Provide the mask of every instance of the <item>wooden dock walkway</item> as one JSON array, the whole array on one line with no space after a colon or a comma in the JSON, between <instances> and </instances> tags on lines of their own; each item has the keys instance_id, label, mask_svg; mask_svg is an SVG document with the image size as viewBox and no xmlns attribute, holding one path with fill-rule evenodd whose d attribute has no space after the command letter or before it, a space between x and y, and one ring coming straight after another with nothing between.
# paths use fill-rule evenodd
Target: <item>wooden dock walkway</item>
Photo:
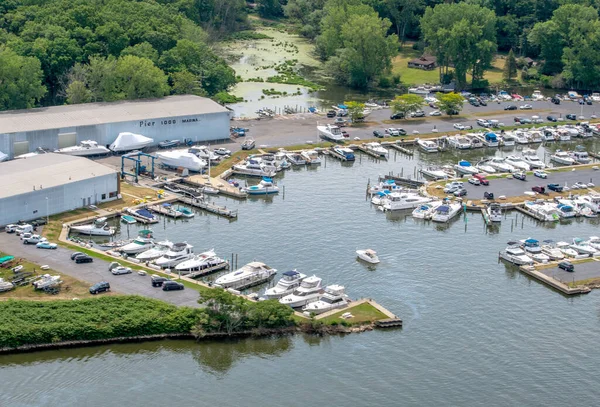
<instances>
[{"instance_id":1,"label":"wooden dock walkway","mask_svg":"<svg viewBox=\"0 0 600 407\"><path fill-rule=\"evenodd\" d=\"M204 175L197 175L189 177L183 181L184 183L201 188L208 186L218 190L221 194L239 199L243 199L247 198L247 194L227 182L226 177L232 174L232 172L226 172L220 177L208 177Z\"/></svg>"},{"instance_id":2,"label":"wooden dock walkway","mask_svg":"<svg viewBox=\"0 0 600 407\"><path fill-rule=\"evenodd\" d=\"M323 154L326 155L333 157L342 161L347 161L347 160L346 156L335 151L334 150L332 147L331 149L325 150L322 151Z\"/></svg>"},{"instance_id":3,"label":"wooden dock walkway","mask_svg":"<svg viewBox=\"0 0 600 407\"><path fill-rule=\"evenodd\" d=\"M396 143L389 143L388 146L406 155L412 156L414 154L413 150L408 149L401 146Z\"/></svg>"},{"instance_id":4,"label":"wooden dock walkway","mask_svg":"<svg viewBox=\"0 0 600 407\"><path fill-rule=\"evenodd\" d=\"M523 206L520 206L518 205L514 207L514 209L539 221L545 221L545 219L541 216L537 214L533 213L529 211Z\"/></svg>"},{"instance_id":5,"label":"wooden dock walkway","mask_svg":"<svg viewBox=\"0 0 600 407\"><path fill-rule=\"evenodd\" d=\"M356 145L356 149L357 149L363 153L364 153L374 158L379 159L386 159L386 157L383 157L369 150L362 145Z\"/></svg>"},{"instance_id":6,"label":"wooden dock walkway","mask_svg":"<svg viewBox=\"0 0 600 407\"><path fill-rule=\"evenodd\" d=\"M182 213L177 211L170 207L166 207L159 205L150 205L146 208L152 212L153 212L176 219L181 217Z\"/></svg>"},{"instance_id":7,"label":"wooden dock walkway","mask_svg":"<svg viewBox=\"0 0 600 407\"><path fill-rule=\"evenodd\" d=\"M425 185L425 182L412 179L391 174L387 174L379 178L379 181L392 180L396 182L397 184L405 186L412 188L417 189Z\"/></svg>"},{"instance_id":8,"label":"wooden dock walkway","mask_svg":"<svg viewBox=\"0 0 600 407\"><path fill-rule=\"evenodd\" d=\"M197 208L202 209L208 212L232 219L237 218L238 214L238 210L233 210L213 204L197 198L181 197L177 200L184 203Z\"/></svg>"}]
</instances>

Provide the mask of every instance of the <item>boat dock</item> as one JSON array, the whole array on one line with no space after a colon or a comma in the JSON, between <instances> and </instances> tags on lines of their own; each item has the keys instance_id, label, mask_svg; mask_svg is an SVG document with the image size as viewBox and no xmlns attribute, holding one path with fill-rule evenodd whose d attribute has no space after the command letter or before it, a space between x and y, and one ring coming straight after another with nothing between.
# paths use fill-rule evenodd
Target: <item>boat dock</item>
<instances>
[{"instance_id":1,"label":"boat dock","mask_svg":"<svg viewBox=\"0 0 600 407\"><path fill-rule=\"evenodd\" d=\"M151 205L146 208L152 212L153 212L176 219L181 217L183 215L179 212L172 209L172 208L159 205Z\"/></svg>"},{"instance_id":2,"label":"boat dock","mask_svg":"<svg viewBox=\"0 0 600 407\"><path fill-rule=\"evenodd\" d=\"M382 145L387 147L388 146L396 150L397 150L406 155L412 156L414 154L413 150L408 149L404 147L403 147L396 143L392 143L386 144L382 143Z\"/></svg>"},{"instance_id":3,"label":"boat dock","mask_svg":"<svg viewBox=\"0 0 600 407\"><path fill-rule=\"evenodd\" d=\"M149 219L145 217L139 216L133 209L129 208L124 208L124 211L126 215L133 217L137 221L143 224L152 224L157 223L160 221L156 218L152 219Z\"/></svg>"},{"instance_id":4,"label":"boat dock","mask_svg":"<svg viewBox=\"0 0 600 407\"><path fill-rule=\"evenodd\" d=\"M268 277L258 276L256 275L242 282L238 285L228 287L227 290L233 289L234 290L239 291L259 285L269 281L274 278L275 274ZM214 284L215 287L219 287L220 285Z\"/></svg>"},{"instance_id":5,"label":"boat dock","mask_svg":"<svg viewBox=\"0 0 600 407\"><path fill-rule=\"evenodd\" d=\"M199 175L191 176L184 180L183 182L192 186L201 188L208 186L218 190L220 194L239 199L243 199L247 198L247 194L236 187L227 182L227 178L233 174L235 174L235 170L228 170L216 178Z\"/></svg>"},{"instance_id":6,"label":"boat dock","mask_svg":"<svg viewBox=\"0 0 600 407\"><path fill-rule=\"evenodd\" d=\"M533 266L520 266L519 270L541 282L551 287L556 289L564 294L568 295L572 295L585 294L591 291L590 287L582 286L571 287L564 283L554 278L539 271Z\"/></svg>"},{"instance_id":7,"label":"boat dock","mask_svg":"<svg viewBox=\"0 0 600 407\"><path fill-rule=\"evenodd\" d=\"M380 156L380 155L369 150L362 145L358 145L354 146L360 151L374 158L379 159L385 159L385 157Z\"/></svg>"},{"instance_id":8,"label":"boat dock","mask_svg":"<svg viewBox=\"0 0 600 407\"><path fill-rule=\"evenodd\" d=\"M196 208L202 209L208 212L212 213L228 218L233 219L237 218L238 214L238 210L233 210L223 207L217 205L203 200L198 198L192 198L182 197L177 200Z\"/></svg>"},{"instance_id":9,"label":"boat dock","mask_svg":"<svg viewBox=\"0 0 600 407\"><path fill-rule=\"evenodd\" d=\"M411 188L418 189L425 185L425 182L412 179L400 176L394 175L390 173L382 177L378 177L380 182L387 180L392 180L396 182L396 184L402 185Z\"/></svg>"},{"instance_id":10,"label":"boat dock","mask_svg":"<svg viewBox=\"0 0 600 407\"><path fill-rule=\"evenodd\" d=\"M185 273L185 277L192 278L196 278L204 276L215 272L221 270L225 269L229 269L229 263L228 261L224 261L224 262L214 266L205 268L200 270L192 271L190 273L186 274Z\"/></svg>"},{"instance_id":11,"label":"boat dock","mask_svg":"<svg viewBox=\"0 0 600 407\"><path fill-rule=\"evenodd\" d=\"M347 161L347 160L346 156L337 152L332 148L330 149L322 150L322 153L329 156L333 157L342 161Z\"/></svg>"}]
</instances>

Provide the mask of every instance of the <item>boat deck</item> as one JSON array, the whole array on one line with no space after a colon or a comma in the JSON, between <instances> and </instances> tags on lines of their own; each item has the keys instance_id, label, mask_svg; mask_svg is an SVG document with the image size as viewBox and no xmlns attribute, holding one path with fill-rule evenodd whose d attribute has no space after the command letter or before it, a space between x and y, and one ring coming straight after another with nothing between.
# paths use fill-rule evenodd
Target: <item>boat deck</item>
<instances>
[{"instance_id":1,"label":"boat deck","mask_svg":"<svg viewBox=\"0 0 600 407\"><path fill-rule=\"evenodd\" d=\"M160 205L151 205L146 208L152 212L153 212L176 219L182 217L182 214L172 209L167 208Z\"/></svg>"},{"instance_id":2,"label":"boat deck","mask_svg":"<svg viewBox=\"0 0 600 407\"><path fill-rule=\"evenodd\" d=\"M199 208L211 213L217 214L217 215L233 219L238 217L238 211L226 208L200 199L194 198L181 197L177 200L193 207Z\"/></svg>"},{"instance_id":3,"label":"boat deck","mask_svg":"<svg viewBox=\"0 0 600 407\"><path fill-rule=\"evenodd\" d=\"M221 270L225 269L229 269L229 263L228 261L224 261L223 263L210 267L199 270L193 271L187 274L185 274L185 277L192 278L196 278L204 276L215 272Z\"/></svg>"}]
</instances>

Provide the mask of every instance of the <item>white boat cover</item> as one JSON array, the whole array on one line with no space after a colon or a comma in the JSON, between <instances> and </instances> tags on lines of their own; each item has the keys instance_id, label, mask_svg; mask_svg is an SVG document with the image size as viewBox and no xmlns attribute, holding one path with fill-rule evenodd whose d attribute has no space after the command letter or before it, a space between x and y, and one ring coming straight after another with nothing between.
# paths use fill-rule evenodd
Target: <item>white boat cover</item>
<instances>
[{"instance_id":1,"label":"white boat cover","mask_svg":"<svg viewBox=\"0 0 600 407\"><path fill-rule=\"evenodd\" d=\"M165 152L157 152L156 155L164 164L173 167L178 167L187 168L188 170L198 172L202 170L202 168L206 166L206 162L195 155L195 154L184 151L169 151Z\"/></svg>"},{"instance_id":2,"label":"white boat cover","mask_svg":"<svg viewBox=\"0 0 600 407\"><path fill-rule=\"evenodd\" d=\"M4 153L1 150L0 153L0 162L2 162L8 160L8 155Z\"/></svg>"},{"instance_id":3,"label":"white boat cover","mask_svg":"<svg viewBox=\"0 0 600 407\"><path fill-rule=\"evenodd\" d=\"M140 149L154 142L154 140L145 136L129 132L123 132L118 135L116 140L109 146L110 150L117 152L122 151L128 151L136 149Z\"/></svg>"}]
</instances>

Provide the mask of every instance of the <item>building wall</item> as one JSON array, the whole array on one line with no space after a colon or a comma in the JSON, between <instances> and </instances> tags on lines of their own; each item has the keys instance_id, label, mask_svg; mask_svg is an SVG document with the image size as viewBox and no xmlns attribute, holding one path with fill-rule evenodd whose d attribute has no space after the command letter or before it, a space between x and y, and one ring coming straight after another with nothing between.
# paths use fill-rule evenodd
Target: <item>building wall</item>
<instances>
[{"instance_id":1,"label":"building wall","mask_svg":"<svg viewBox=\"0 0 600 407\"><path fill-rule=\"evenodd\" d=\"M41 184L41 189L36 187L35 191L24 194L7 197L0 200L0 225L4 225L17 222L19 220L32 220L40 217L44 217L48 214L52 215L79 208L92 204L96 204L117 199L118 187L118 174L114 173L50 188L45 188ZM46 207L46 197L49 201ZM111 192L115 195L110 196Z\"/></svg>"},{"instance_id":2,"label":"building wall","mask_svg":"<svg viewBox=\"0 0 600 407\"><path fill-rule=\"evenodd\" d=\"M229 112L219 112L209 114L148 119L141 121L134 121L111 123L92 126L81 126L47 130L6 134L0 134L0 150L13 158L14 154L13 143L28 141L30 153L40 147L48 148L53 150L58 148L58 135L66 133L77 133L77 142L84 140L93 140L102 145L109 145L115 140L120 132L130 132L140 134L154 139L156 144L162 141L176 139L181 140L188 138L195 142L221 140L229 138Z\"/></svg>"}]
</instances>

